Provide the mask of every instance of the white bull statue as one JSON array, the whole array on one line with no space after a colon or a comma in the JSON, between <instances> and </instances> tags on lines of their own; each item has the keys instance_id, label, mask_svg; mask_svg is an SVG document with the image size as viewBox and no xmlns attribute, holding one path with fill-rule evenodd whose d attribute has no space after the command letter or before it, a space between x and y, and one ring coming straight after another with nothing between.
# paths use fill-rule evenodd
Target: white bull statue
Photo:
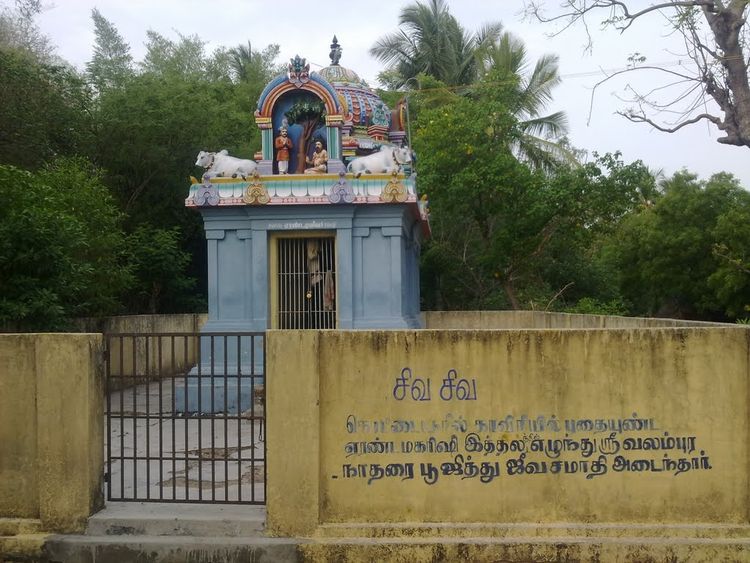
<instances>
[{"instance_id":1,"label":"white bull statue","mask_svg":"<svg viewBox=\"0 0 750 563\"><path fill-rule=\"evenodd\" d=\"M380 151L369 155L353 159L348 165L347 171L356 174L357 179L362 173L373 174L386 174L395 171L400 171L404 165L411 163L412 159L411 150L407 147L393 147L385 145L381 147Z\"/></svg>"},{"instance_id":2,"label":"white bull statue","mask_svg":"<svg viewBox=\"0 0 750 563\"><path fill-rule=\"evenodd\" d=\"M199 151L195 165L203 167L206 171L203 175L204 178L223 177L230 177L235 178L239 176L245 178L253 174L257 167L257 163L252 160L237 158L229 155L227 150L216 152Z\"/></svg>"}]
</instances>

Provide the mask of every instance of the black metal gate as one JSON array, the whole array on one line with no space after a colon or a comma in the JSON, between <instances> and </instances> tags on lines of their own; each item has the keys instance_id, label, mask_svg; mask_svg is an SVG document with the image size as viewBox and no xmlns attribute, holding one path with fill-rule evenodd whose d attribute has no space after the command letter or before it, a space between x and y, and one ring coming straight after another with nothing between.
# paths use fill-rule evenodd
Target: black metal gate
<instances>
[{"instance_id":1,"label":"black metal gate","mask_svg":"<svg viewBox=\"0 0 750 563\"><path fill-rule=\"evenodd\" d=\"M265 338L263 333L172 333L148 334L106 334L106 461L107 499L114 501L193 502L265 504Z\"/></svg>"}]
</instances>

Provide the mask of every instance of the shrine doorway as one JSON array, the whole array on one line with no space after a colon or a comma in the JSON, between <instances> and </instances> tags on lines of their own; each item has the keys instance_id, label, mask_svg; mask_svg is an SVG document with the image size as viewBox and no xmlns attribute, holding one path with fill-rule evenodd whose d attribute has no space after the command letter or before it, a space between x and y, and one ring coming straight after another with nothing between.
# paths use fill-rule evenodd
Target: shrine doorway
<instances>
[{"instance_id":1,"label":"shrine doorway","mask_svg":"<svg viewBox=\"0 0 750 563\"><path fill-rule=\"evenodd\" d=\"M319 232L314 233L305 232L280 234L271 238L271 296L272 328L281 329L337 329L336 267L335 237L333 233Z\"/></svg>"}]
</instances>

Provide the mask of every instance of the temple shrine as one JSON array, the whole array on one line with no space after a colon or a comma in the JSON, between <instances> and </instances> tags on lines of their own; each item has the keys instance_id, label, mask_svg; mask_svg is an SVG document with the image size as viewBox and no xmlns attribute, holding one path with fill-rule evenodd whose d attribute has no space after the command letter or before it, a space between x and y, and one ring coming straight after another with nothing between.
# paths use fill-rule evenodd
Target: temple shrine
<instances>
[{"instance_id":1,"label":"temple shrine","mask_svg":"<svg viewBox=\"0 0 750 563\"><path fill-rule=\"evenodd\" d=\"M331 64L315 73L303 57L291 59L286 72L269 81L258 101L254 122L261 131L262 148L253 158L245 160L219 152L200 151L196 164L206 169L201 180L193 182L185 204L202 214L208 248L208 321L201 329L201 363L176 390L175 406L188 412L247 409L260 379L245 379L246 374L263 373L264 351L227 345L221 334L248 334L274 329L391 329L420 328L419 256L421 243L430 233L426 204L417 197L412 152L407 142L407 106L402 102L392 110L352 71L340 65L341 49L335 36L330 51Z\"/></svg>"},{"instance_id":2,"label":"temple shrine","mask_svg":"<svg viewBox=\"0 0 750 563\"><path fill-rule=\"evenodd\" d=\"M402 103L392 111L355 72L340 65L341 49L335 36L330 51L331 64L317 72L299 55L289 62L287 72L268 82L259 99L254 119L262 134L262 150L235 175L225 166L217 175L209 168L202 180L191 185L186 206L198 209L203 217L208 248L208 292L209 320L203 331L263 331L267 329L355 329L420 328L419 269L420 244L429 233L426 209L418 202L411 150L406 144L406 106ZM224 153L212 153L208 164L220 159L236 161ZM246 174L247 167L255 168L251 176Z\"/></svg>"}]
</instances>

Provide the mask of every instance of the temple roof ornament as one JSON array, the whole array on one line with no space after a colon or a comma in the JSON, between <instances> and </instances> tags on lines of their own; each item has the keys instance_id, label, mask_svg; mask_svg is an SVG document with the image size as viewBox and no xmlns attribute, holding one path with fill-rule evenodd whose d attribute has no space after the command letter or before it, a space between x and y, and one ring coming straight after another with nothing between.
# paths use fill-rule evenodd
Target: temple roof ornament
<instances>
[{"instance_id":1,"label":"temple roof ornament","mask_svg":"<svg viewBox=\"0 0 750 563\"><path fill-rule=\"evenodd\" d=\"M290 59L290 63L288 65L288 71L287 75L290 82L299 88L305 83L309 82L310 76L310 65L307 63L305 58L302 58L297 55L292 59Z\"/></svg>"},{"instance_id":2,"label":"temple roof ornament","mask_svg":"<svg viewBox=\"0 0 750 563\"><path fill-rule=\"evenodd\" d=\"M330 66L321 69L318 74L333 86L344 106L344 115L349 118L353 127L365 127L373 125L383 128L386 133L390 125L390 111L377 94L352 70L340 65L342 49L335 35L331 44L331 50L329 56L332 62Z\"/></svg>"},{"instance_id":3,"label":"temple roof ornament","mask_svg":"<svg viewBox=\"0 0 750 563\"><path fill-rule=\"evenodd\" d=\"M334 35L331 46L330 45L331 50L329 56L332 62L332 65L338 65L342 54L342 49L338 42L336 36Z\"/></svg>"}]
</instances>

